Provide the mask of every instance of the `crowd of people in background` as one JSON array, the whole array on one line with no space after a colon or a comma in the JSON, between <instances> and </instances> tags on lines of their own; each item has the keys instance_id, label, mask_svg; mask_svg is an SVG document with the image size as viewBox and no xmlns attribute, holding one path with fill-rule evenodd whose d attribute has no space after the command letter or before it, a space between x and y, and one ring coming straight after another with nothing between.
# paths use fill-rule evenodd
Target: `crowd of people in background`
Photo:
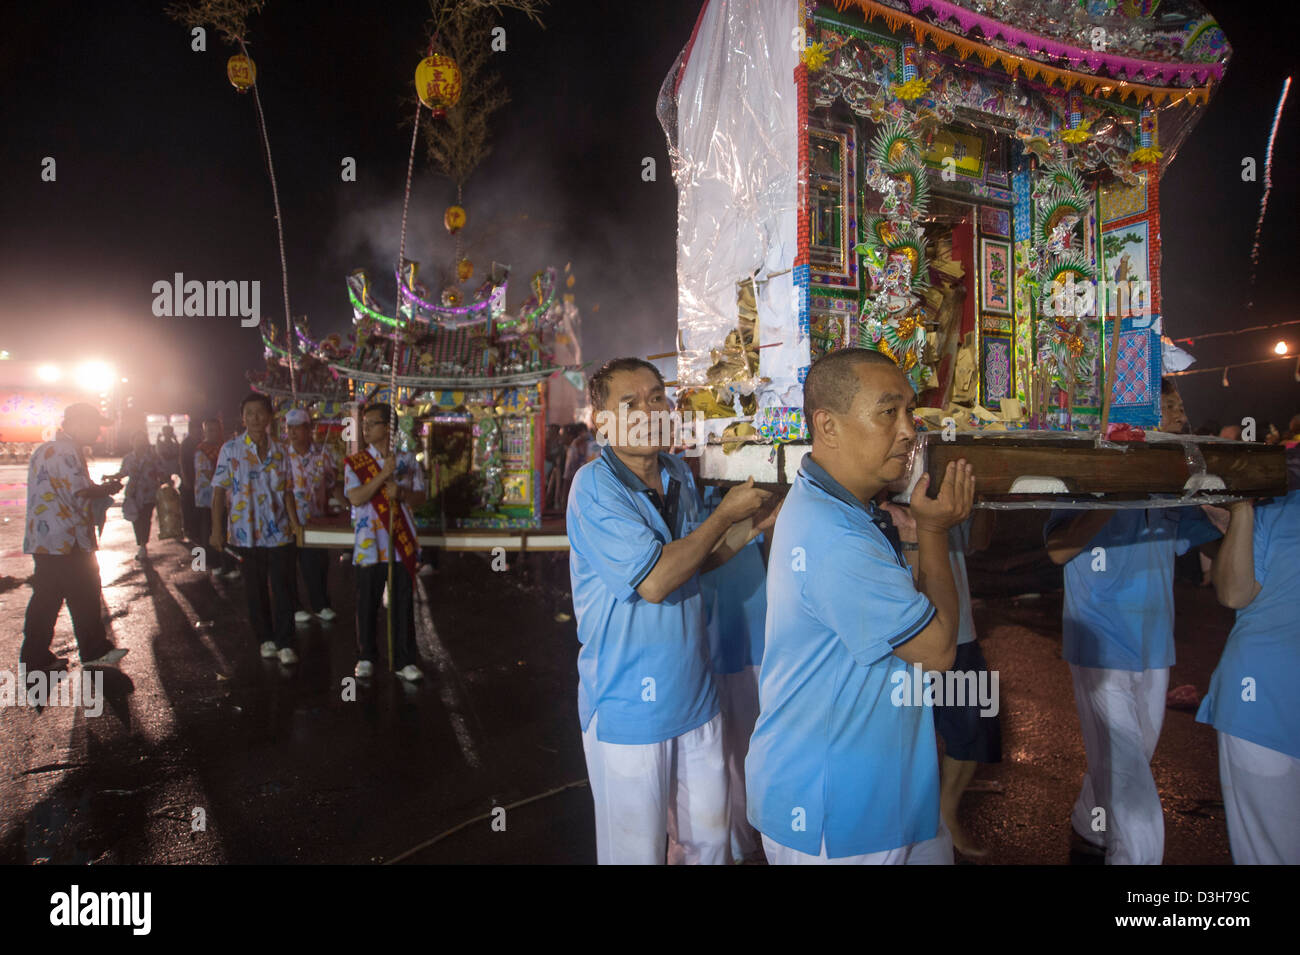
<instances>
[{"instance_id":1,"label":"crowd of people in background","mask_svg":"<svg viewBox=\"0 0 1300 955\"><path fill-rule=\"evenodd\" d=\"M366 440L358 453L345 458L317 438L309 412L296 408L285 415L283 438L277 436L274 406L266 396L252 392L240 403L240 431L228 438L220 417L205 418L197 431L178 441L172 427L165 425L155 445L143 430L135 434L117 472L98 485L91 481L86 457L107 422L91 405L70 405L55 439L35 448L29 463L27 520L23 551L32 554L36 568L19 659L28 671L66 669L68 661L49 652L59 608L68 603L83 666L115 666L127 652L112 645L99 612L101 586L95 553L113 497L125 487L121 514L133 527L137 560L145 562L159 495L175 494L177 527L163 536L185 540L202 559L195 566L217 579L241 580L258 653L289 668L298 662L295 628L316 619L328 624L338 617L332 605L332 570L340 565L332 550L300 544L303 524L329 516L336 505L350 504L355 537L352 550L358 614L357 678L370 678L381 655L375 620L390 584L388 571L389 522L393 521L398 563L390 590L397 631L391 668L408 683L423 677L414 638L413 585L419 558L412 507L421 504L425 490L422 473L409 453L386 463L392 408L376 403L362 408L361 424ZM400 502L400 512L389 514L389 504Z\"/></svg>"}]
</instances>

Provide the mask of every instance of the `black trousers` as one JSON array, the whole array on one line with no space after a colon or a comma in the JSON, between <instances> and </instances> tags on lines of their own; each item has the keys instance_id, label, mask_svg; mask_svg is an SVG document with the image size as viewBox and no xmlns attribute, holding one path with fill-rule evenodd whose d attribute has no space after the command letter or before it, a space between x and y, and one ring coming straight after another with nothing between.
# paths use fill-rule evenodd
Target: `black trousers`
<instances>
[{"instance_id":1,"label":"black trousers","mask_svg":"<svg viewBox=\"0 0 1300 955\"><path fill-rule=\"evenodd\" d=\"M331 559L330 549L323 548L295 547L297 554L297 563L305 582L311 611L317 613L330 605L327 586ZM298 606L296 585L294 589L295 605Z\"/></svg>"},{"instance_id":2,"label":"black trousers","mask_svg":"<svg viewBox=\"0 0 1300 955\"><path fill-rule=\"evenodd\" d=\"M66 600L72 621L80 657L84 661L96 659L113 648L106 635L102 614L102 600L99 568L94 551L75 550L67 555L34 554L35 572L31 582L32 594L26 612L23 640L20 651L20 662L32 669L48 666L55 658L50 649L59 612Z\"/></svg>"},{"instance_id":3,"label":"black trousers","mask_svg":"<svg viewBox=\"0 0 1300 955\"><path fill-rule=\"evenodd\" d=\"M189 484L183 479L179 489L181 501L183 528L186 539L206 546L206 540L198 538L199 526L198 509L195 502L194 486L191 478Z\"/></svg>"},{"instance_id":4,"label":"black trousers","mask_svg":"<svg viewBox=\"0 0 1300 955\"><path fill-rule=\"evenodd\" d=\"M294 629L292 592L294 583L294 557L292 544L278 547L244 547L237 550L243 560L242 574L250 621L259 644L273 641L279 650L291 646Z\"/></svg>"},{"instance_id":5,"label":"black trousers","mask_svg":"<svg viewBox=\"0 0 1300 955\"><path fill-rule=\"evenodd\" d=\"M367 566L355 566L358 649L359 659L374 662L378 661L377 634L387 641L386 619L381 616L383 594L387 583L388 567L386 561ZM394 592L390 596L394 628L394 651L392 663L393 669L399 670L410 664L418 664L418 650L414 634L412 581L404 566L399 563L393 569ZM376 627L377 619L384 620L382 626Z\"/></svg>"},{"instance_id":6,"label":"black trousers","mask_svg":"<svg viewBox=\"0 0 1300 955\"><path fill-rule=\"evenodd\" d=\"M196 513L198 525L196 543L204 548L207 556L207 564L208 570L220 569L227 570L233 566L234 562L224 551L216 552L210 547L211 525L211 509L204 507L198 507Z\"/></svg>"},{"instance_id":7,"label":"black trousers","mask_svg":"<svg viewBox=\"0 0 1300 955\"><path fill-rule=\"evenodd\" d=\"M137 545L142 545L148 542L151 530L152 518L155 508L154 504L140 505L138 516L132 523Z\"/></svg>"}]
</instances>

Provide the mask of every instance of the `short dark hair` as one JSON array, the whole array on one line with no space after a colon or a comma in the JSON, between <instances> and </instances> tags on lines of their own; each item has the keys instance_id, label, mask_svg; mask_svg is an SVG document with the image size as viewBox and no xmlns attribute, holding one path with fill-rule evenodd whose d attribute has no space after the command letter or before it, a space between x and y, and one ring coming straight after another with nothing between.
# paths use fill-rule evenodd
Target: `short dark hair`
<instances>
[{"instance_id":1,"label":"short dark hair","mask_svg":"<svg viewBox=\"0 0 1300 955\"><path fill-rule=\"evenodd\" d=\"M664 386L664 379L658 368L648 361L634 357L622 357L608 360L588 381L588 396L593 413L605 410L608 397L609 381L614 373L622 371L631 371L646 369L654 373L659 382L660 386Z\"/></svg>"},{"instance_id":2,"label":"short dark hair","mask_svg":"<svg viewBox=\"0 0 1300 955\"><path fill-rule=\"evenodd\" d=\"M216 417L209 417L202 420L201 427L210 424L214 424L222 427L222 422L220 418Z\"/></svg>"},{"instance_id":3,"label":"short dark hair","mask_svg":"<svg viewBox=\"0 0 1300 955\"><path fill-rule=\"evenodd\" d=\"M391 425L393 414L393 410L390 404L383 402L370 402L363 406L361 410L361 418L364 419L365 415L373 411L377 411L381 412L383 418L383 422L386 427Z\"/></svg>"},{"instance_id":4,"label":"short dark hair","mask_svg":"<svg viewBox=\"0 0 1300 955\"><path fill-rule=\"evenodd\" d=\"M245 407L251 403L258 403L262 404L268 415L274 415L274 408L270 399L267 395L256 392L251 392L242 399L240 406L240 416L242 417Z\"/></svg>"},{"instance_id":5,"label":"short dark hair","mask_svg":"<svg viewBox=\"0 0 1300 955\"><path fill-rule=\"evenodd\" d=\"M1163 376L1161 382L1161 395L1165 396L1173 394L1177 392L1177 384L1171 376Z\"/></svg>"},{"instance_id":6,"label":"short dark hair","mask_svg":"<svg viewBox=\"0 0 1300 955\"><path fill-rule=\"evenodd\" d=\"M859 347L850 347L828 353L813 363L805 379L803 409L805 426L811 436L814 411L824 409L837 414L844 414L848 412L861 384L854 370L860 365L867 364L887 365L897 369L897 363L881 352Z\"/></svg>"}]
</instances>

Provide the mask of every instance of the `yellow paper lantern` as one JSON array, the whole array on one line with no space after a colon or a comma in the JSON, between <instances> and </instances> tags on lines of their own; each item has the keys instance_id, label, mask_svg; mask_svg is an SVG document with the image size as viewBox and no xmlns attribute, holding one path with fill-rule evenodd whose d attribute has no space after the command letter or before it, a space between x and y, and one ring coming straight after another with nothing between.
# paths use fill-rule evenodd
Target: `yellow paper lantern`
<instances>
[{"instance_id":1,"label":"yellow paper lantern","mask_svg":"<svg viewBox=\"0 0 1300 955\"><path fill-rule=\"evenodd\" d=\"M256 67L252 59L242 54L235 54L228 59L227 66L227 77L232 84L240 93L246 93L256 82Z\"/></svg>"},{"instance_id":2,"label":"yellow paper lantern","mask_svg":"<svg viewBox=\"0 0 1300 955\"><path fill-rule=\"evenodd\" d=\"M431 110L435 119L445 118L447 110L455 106L460 99L462 82L459 67L452 58L441 54L434 54L422 60L417 67L415 74L415 82L417 93L422 103Z\"/></svg>"},{"instance_id":3,"label":"yellow paper lantern","mask_svg":"<svg viewBox=\"0 0 1300 955\"><path fill-rule=\"evenodd\" d=\"M444 219L444 223L445 227L449 233L454 234L466 225L467 218L466 211L461 207L457 205L452 205L445 210Z\"/></svg>"},{"instance_id":4,"label":"yellow paper lantern","mask_svg":"<svg viewBox=\"0 0 1300 955\"><path fill-rule=\"evenodd\" d=\"M461 259L457 265L457 272L458 280L462 282L468 281L473 276L474 268L472 262L467 259Z\"/></svg>"}]
</instances>

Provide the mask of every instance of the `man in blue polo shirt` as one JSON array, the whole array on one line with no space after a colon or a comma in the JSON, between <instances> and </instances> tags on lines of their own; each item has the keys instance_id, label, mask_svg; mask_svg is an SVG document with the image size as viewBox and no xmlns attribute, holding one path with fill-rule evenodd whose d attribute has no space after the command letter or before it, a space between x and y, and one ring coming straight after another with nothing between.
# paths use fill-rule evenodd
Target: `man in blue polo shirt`
<instances>
[{"instance_id":1,"label":"man in blue polo shirt","mask_svg":"<svg viewBox=\"0 0 1300 955\"><path fill-rule=\"evenodd\" d=\"M750 822L762 833L765 852L772 864L952 864L952 842L940 821L938 765L933 715L925 705L897 705L893 675L908 663L943 672L954 662L960 605L948 555L948 529L966 518L973 502L974 476L965 460L948 465L936 498L929 497L930 475L923 477L910 498L918 536L919 583L881 528L886 519L868 502L907 471L915 443L913 388L895 363L877 352L852 347L822 357L810 369L804 385L804 415L814 441L776 522L768 570L766 639L760 677L760 712L745 765Z\"/></svg>"},{"instance_id":2,"label":"man in blue polo shirt","mask_svg":"<svg viewBox=\"0 0 1300 955\"><path fill-rule=\"evenodd\" d=\"M1064 566L1063 659L1069 663L1088 765L1072 814L1072 848L1104 856L1107 864L1160 864L1163 858L1164 832L1162 808L1150 765L1163 723L1169 670L1175 661L1173 581L1175 556L1220 536L1198 508L1157 508L1149 509L1053 511L1043 531L1050 560ZM1163 390L1162 430L1177 432L1186 428L1176 390L1166 383Z\"/></svg>"},{"instance_id":3,"label":"man in blue polo shirt","mask_svg":"<svg viewBox=\"0 0 1300 955\"><path fill-rule=\"evenodd\" d=\"M1239 612L1196 719L1214 726L1218 734L1220 779L1232 857L1235 864L1300 865L1300 656L1295 594L1300 593L1300 489L1256 508L1248 501L1232 505L1228 527L1213 566L1213 579L1219 601Z\"/></svg>"},{"instance_id":4,"label":"man in blue polo shirt","mask_svg":"<svg viewBox=\"0 0 1300 955\"><path fill-rule=\"evenodd\" d=\"M682 861L719 864L730 862L727 793L718 697L712 677L699 574L724 563L771 522L759 514L772 496L748 483L730 490L713 513L701 521L701 505L691 473L683 460L663 452L675 442L661 427L671 409L657 368L641 359L623 358L608 362L589 381L589 397L600 433L610 441L599 457L583 466L572 481L567 510L572 590L579 641L579 714L596 818L598 861L602 864L663 864L669 830L682 850ZM733 526L757 514L759 523L737 540L722 540Z\"/></svg>"}]
</instances>

